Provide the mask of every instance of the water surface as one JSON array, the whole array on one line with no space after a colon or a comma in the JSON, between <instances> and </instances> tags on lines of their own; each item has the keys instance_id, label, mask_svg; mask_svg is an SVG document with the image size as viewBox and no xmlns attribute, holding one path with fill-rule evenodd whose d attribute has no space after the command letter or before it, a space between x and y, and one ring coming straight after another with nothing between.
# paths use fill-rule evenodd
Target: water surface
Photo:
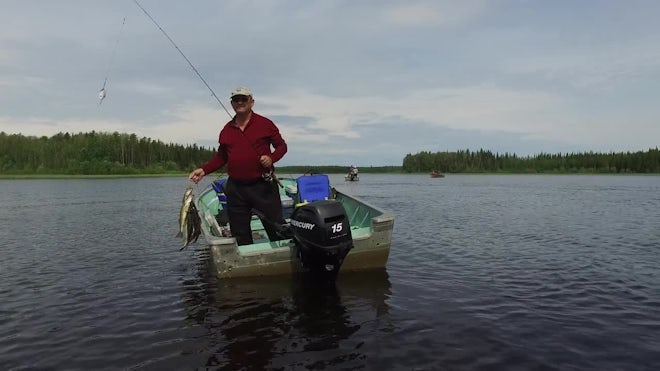
<instances>
[{"instance_id":1,"label":"water surface","mask_svg":"<svg viewBox=\"0 0 660 371\"><path fill-rule=\"evenodd\" d=\"M343 275L334 287L321 287L287 277L225 281L215 279L203 242L181 252L176 234L179 203L187 180L173 178L42 180L0 180L0 369L148 369L152 370L239 369L281 369L578 370L660 370L660 176L450 175L445 177L361 174L359 182L344 182L343 174L330 176L334 185L396 215L392 249L387 270Z\"/></svg>"}]
</instances>

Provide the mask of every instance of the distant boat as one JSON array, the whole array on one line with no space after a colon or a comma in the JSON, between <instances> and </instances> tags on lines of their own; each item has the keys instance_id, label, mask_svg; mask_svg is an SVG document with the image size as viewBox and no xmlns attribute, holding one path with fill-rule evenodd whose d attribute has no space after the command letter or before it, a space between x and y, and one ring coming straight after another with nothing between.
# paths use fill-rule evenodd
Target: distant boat
<instances>
[{"instance_id":1,"label":"distant boat","mask_svg":"<svg viewBox=\"0 0 660 371\"><path fill-rule=\"evenodd\" d=\"M359 181L359 175L350 173L345 176L345 181Z\"/></svg>"},{"instance_id":2,"label":"distant boat","mask_svg":"<svg viewBox=\"0 0 660 371\"><path fill-rule=\"evenodd\" d=\"M434 170L430 173L431 178L441 178L445 177L445 175Z\"/></svg>"}]
</instances>

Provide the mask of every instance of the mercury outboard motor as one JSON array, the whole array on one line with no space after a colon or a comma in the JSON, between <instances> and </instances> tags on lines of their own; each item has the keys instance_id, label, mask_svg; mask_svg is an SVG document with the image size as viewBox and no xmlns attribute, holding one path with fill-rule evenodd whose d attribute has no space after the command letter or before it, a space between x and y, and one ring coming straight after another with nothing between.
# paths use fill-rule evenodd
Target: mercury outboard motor
<instances>
[{"instance_id":1,"label":"mercury outboard motor","mask_svg":"<svg viewBox=\"0 0 660 371\"><path fill-rule=\"evenodd\" d=\"M290 219L290 224L293 235L293 239L298 249L298 255L304 267L309 269L310 273L322 276L331 279L335 278L347 254L353 247L353 243L350 225L344 207L340 202L332 200L323 200L309 203L295 209Z\"/></svg>"}]
</instances>

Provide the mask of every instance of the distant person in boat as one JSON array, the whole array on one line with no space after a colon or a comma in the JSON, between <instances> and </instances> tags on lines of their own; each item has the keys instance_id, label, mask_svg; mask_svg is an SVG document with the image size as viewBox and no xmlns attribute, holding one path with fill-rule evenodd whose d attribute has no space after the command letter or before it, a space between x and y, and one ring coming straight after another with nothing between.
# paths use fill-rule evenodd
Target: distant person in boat
<instances>
[{"instance_id":1,"label":"distant person in boat","mask_svg":"<svg viewBox=\"0 0 660 371\"><path fill-rule=\"evenodd\" d=\"M240 87L230 92L231 104L236 114L220 131L218 152L209 161L189 174L189 179L197 183L206 175L227 165L228 180L223 187L227 198L227 212L232 236L236 238L238 245L253 244L253 238L250 224L253 209L260 212L265 229L271 241L281 239L277 232L278 227L285 223L282 213L282 206L277 183L274 178L274 163L280 160L287 151L287 145L273 121L252 111L254 101L252 93L246 87Z\"/></svg>"},{"instance_id":2,"label":"distant person in boat","mask_svg":"<svg viewBox=\"0 0 660 371\"><path fill-rule=\"evenodd\" d=\"M349 171L348 175L351 180L355 179L358 175L358 169L356 165L351 165Z\"/></svg>"}]
</instances>

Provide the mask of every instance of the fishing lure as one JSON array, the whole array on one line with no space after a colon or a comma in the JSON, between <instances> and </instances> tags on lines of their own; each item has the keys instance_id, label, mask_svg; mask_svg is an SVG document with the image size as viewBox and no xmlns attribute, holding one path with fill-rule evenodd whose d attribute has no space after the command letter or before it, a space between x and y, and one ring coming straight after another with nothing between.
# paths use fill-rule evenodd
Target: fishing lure
<instances>
[{"instance_id":1,"label":"fishing lure","mask_svg":"<svg viewBox=\"0 0 660 371\"><path fill-rule=\"evenodd\" d=\"M99 101L98 104L100 106L107 95L106 86L110 72L114 59L119 42L122 34L126 19L124 16L118 37L115 44L108 66L105 78L102 86L98 94Z\"/></svg>"}]
</instances>

